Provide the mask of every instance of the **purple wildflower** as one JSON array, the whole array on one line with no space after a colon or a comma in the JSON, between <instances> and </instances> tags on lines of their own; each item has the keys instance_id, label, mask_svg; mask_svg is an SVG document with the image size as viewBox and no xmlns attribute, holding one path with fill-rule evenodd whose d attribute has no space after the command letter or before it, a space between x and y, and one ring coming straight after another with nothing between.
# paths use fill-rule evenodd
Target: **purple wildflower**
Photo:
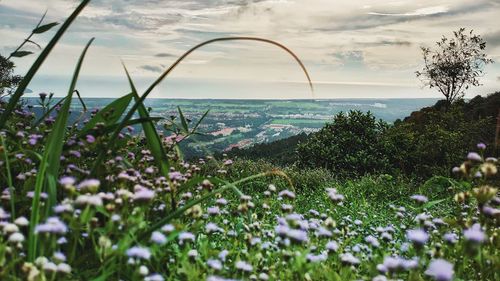
<instances>
[{"instance_id":1,"label":"purple wildflower","mask_svg":"<svg viewBox=\"0 0 500 281\"><path fill-rule=\"evenodd\" d=\"M453 265L447 261L443 259L436 259L432 261L431 262L425 272L425 274L434 278L434 280L439 281L449 281L453 279L454 272L453 269Z\"/></svg>"},{"instance_id":2,"label":"purple wildflower","mask_svg":"<svg viewBox=\"0 0 500 281\"><path fill-rule=\"evenodd\" d=\"M468 242L469 241L475 243L482 243L486 238L486 236L484 232L481 228L480 224L476 223L470 228L464 231L464 236Z\"/></svg>"},{"instance_id":3,"label":"purple wildflower","mask_svg":"<svg viewBox=\"0 0 500 281\"><path fill-rule=\"evenodd\" d=\"M140 247L139 247L136 246L131 248L126 251L127 256L132 257L130 258L135 258L149 260L151 256L151 253L148 248Z\"/></svg>"},{"instance_id":4,"label":"purple wildflower","mask_svg":"<svg viewBox=\"0 0 500 281\"><path fill-rule=\"evenodd\" d=\"M481 162L482 160L482 158L478 153L474 152L469 152L467 156L467 159L473 161Z\"/></svg>"},{"instance_id":5,"label":"purple wildflower","mask_svg":"<svg viewBox=\"0 0 500 281\"><path fill-rule=\"evenodd\" d=\"M428 240L429 239L429 235L422 229L415 229L407 231L407 238L415 244L421 246L425 244Z\"/></svg>"}]
</instances>

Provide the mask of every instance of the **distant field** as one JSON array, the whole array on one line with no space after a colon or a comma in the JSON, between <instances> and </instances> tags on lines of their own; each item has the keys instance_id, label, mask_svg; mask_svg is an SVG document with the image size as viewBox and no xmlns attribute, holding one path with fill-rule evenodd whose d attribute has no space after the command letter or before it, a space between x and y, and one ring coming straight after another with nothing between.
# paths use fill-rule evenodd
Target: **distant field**
<instances>
[{"instance_id":1,"label":"distant field","mask_svg":"<svg viewBox=\"0 0 500 281\"><path fill-rule=\"evenodd\" d=\"M316 125L316 126L325 124L328 120L308 119L273 119L270 123L270 124L289 125L296 125L294 126L303 125Z\"/></svg>"}]
</instances>

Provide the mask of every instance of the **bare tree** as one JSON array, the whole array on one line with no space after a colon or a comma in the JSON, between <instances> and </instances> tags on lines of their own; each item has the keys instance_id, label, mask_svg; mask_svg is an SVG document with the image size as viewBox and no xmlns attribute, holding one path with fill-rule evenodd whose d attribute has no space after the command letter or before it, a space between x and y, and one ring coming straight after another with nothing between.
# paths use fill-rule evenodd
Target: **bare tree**
<instances>
[{"instance_id":1,"label":"bare tree","mask_svg":"<svg viewBox=\"0 0 500 281\"><path fill-rule=\"evenodd\" d=\"M446 100L450 104L464 96L465 90L472 86L480 86L479 78L484 75L484 65L494 62L485 55L486 43L479 35L474 35L472 29L470 32L466 32L464 27L454 32L454 37L450 39L443 36L441 40L436 43L436 49L431 49L427 47L422 47L423 56L425 65L422 70L415 73L428 88L437 88L445 96Z\"/></svg>"}]
</instances>

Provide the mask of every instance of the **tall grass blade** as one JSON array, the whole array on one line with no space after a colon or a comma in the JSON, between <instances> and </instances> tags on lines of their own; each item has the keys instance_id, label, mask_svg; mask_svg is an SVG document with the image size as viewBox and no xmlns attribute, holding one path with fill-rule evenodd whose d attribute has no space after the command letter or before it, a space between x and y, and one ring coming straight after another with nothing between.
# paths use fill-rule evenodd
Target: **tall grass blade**
<instances>
[{"instance_id":1,"label":"tall grass blade","mask_svg":"<svg viewBox=\"0 0 500 281\"><path fill-rule=\"evenodd\" d=\"M82 129L79 134L80 137L87 133L95 127L97 123L102 123L106 126L112 125L118 122L120 118L126 110L130 103L133 97L132 93L126 95L115 100L96 113L96 114Z\"/></svg>"},{"instance_id":2,"label":"tall grass blade","mask_svg":"<svg viewBox=\"0 0 500 281\"><path fill-rule=\"evenodd\" d=\"M11 115L23 94L29 84L36 73L50 53L65 32L78 15L91 0L83 0L77 8L73 12L67 20L63 23L61 27L41 53L37 59L33 64L19 84L14 94L10 97L9 102L6 107L4 111L0 116L0 129L4 128L7 121Z\"/></svg>"},{"instance_id":3,"label":"tall grass blade","mask_svg":"<svg viewBox=\"0 0 500 281\"><path fill-rule=\"evenodd\" d=\"M52 129L48 137L47 142L38 171L35 183L35 190L32 205L30 221L29 241L28 248L28 260L33 261L36 256L38 239L34 232L35 228L39 221L40 217L40 197L45 181L47 185L48 200L46 208L46 214L50 213L56 202L57 196L57 191L56 187L58 174L66 129L66 126L70 113L69 114L73 94L82 64L87 51L94 39L93 37L85 47L80 57L74 72L68 93L54 124Z\"/></svg>"},{"instance_id":4,"label":"tall grass blade","mask_svg":"<svg viewBox=\"0 0 500 281\"><path fill-rule=\"evenodd\" d=\"M312 82L306 68L300 59L289 49L285 46L272 40L255 37L223 37L209 40L201 43L193 47L176 60L168 69L161 74L159 78L153 82L140 98L135 103L124 118L122 120L120 125L110 139L107 148L101 151L96 159L95 164L91 172L93 176L104 159L106 151L111 150L121 130L125 127L125 123L132 118L135 112L143 103L148 96L157 85L167 76L190 54L196 50L206 45L217 42L226 41L239 41L243 40L250 41L257 41L272 44L279 47L289 53L298 63L307 77L312 94L314 95L314 90Z\"/></svg>"},{"instance_id":5,"label":"tall grass blade","mask_svg":"<svg viewBox=\"0 0 500 281\"><path fill-rule=\"evenodd\" d=\"M5 163L6 172L7 176L7 181L10 197L11 211L11 215L14 219L16 217L15 204L15 193L14 189L12 176L10 166L10 161L8 155L8 149L4 138L0 133L0 138L2 147L3 155Z\"/></svg>"},{"instance_id":6,"label":"tall grass blade","mask_svg":"<svg viewBox=\"0 0 500 281\"><path fill-rule=\"evenodd\" d=\"M152 121L147 122L143 122L142 125L148 147L150 150L154 158L156 163L160 169L161 174L167 178L170 166L169 161L164 150L161 139ZM136 102L139 102L140 98L137 93L136 88L130 76L128 71L124 65L125 70L131 89L132 93ZM145 107L143 103L141 102L138 107L138 112L141 119L146 119L150 118L149 114Z\"/></svg>"}]
</instances>

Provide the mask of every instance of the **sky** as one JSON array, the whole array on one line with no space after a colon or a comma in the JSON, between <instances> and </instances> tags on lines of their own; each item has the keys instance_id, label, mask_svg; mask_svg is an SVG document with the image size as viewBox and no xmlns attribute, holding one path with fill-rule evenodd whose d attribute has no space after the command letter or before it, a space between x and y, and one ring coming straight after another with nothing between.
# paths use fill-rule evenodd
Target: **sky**
<instances>
[{"instance_id":1,"label":"sky","mask_svg":"<svg viewBox=\"0 0 500 281\"><path fill-rule=\"evenodd\" d=\"M183 53L196 44L213 38L229 36L255 36L274 40L283 44L300 57L309 72L315 86L314 94L309 89L306 78L295 60L288 54L275 46L259 42L226 42L213 44L196 51L178 66L153 93L151 97L172 98L322 98L427 98L440 97L436 90L423 89L414 72L422 68L421 46L431 46L444 35L450 37L453 31L461 27L472 29L487 41L487 55L497 62L486 67L486 74L481 78L482 86L468 90L467 96L484 95L500 89L500 27L497 20L500 15L500 0L424 0L402 1L354 0L144 0L93 0L80 15L50 55L29 87L34 92L53 92L58 96L65 96L77 59L89 38L96 38L86 58L77 87L85 97L115 97L127 94L129 90L122 64L126 65L139 89L143 90ZM7 56L29 34L43 13L47 11L46 22L56 21L63 22L80 1L67 0L0 0L0 54ZM17 73L24 74L37 56L16 58ZM34 37L35 41L44 46L55 32L54 30ZM26 50L41 53L35 46L28 46Z\"/></svg>"}]
</instances>

